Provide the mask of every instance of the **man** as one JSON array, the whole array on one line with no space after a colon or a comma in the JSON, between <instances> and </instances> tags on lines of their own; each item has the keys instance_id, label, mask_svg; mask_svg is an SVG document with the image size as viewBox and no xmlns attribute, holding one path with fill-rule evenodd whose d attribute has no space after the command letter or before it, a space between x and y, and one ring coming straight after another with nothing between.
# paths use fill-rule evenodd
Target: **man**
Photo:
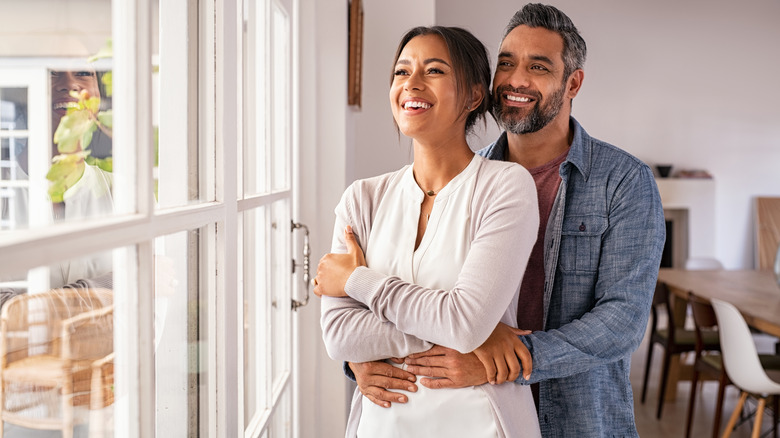
<instances>
[{"instance_id":1,"label":"man","mask_svg":"<svg viewBox=\"0 0 780 438\"><path fill-rule=\"evenodd\" d=\"M650 168L624 151L589 136L571 115L572 102L584 80L585 43L569 18L555 7L529 3L511 19L501 44L493 86L494 116L505 131L497 141L479 152L488 158L514 161L526 167L536 179L541 219L539 238L524 276L520 298L519 327L535 330L532 334L519 338L532 355L533 367L529 380L520 377L514 384L539 383L537 408L543 437L566 437L638 436L633 415L633 397L629 379L630 357L641 341L646 327L665 237L665 224L659 195ZM406 402L405 396L387 390L410 388L413 373L442 379L422 379L420 383L435 388L475 385L489 381L485 369L473 353L466 355L438 346L428 352L407 357L408 373L380 362L349 365L363 393L379 405L390 406L390 402ZM517 337L505 326L500 325L486 343L508 352Z\"/></svg>"}]
</instances>

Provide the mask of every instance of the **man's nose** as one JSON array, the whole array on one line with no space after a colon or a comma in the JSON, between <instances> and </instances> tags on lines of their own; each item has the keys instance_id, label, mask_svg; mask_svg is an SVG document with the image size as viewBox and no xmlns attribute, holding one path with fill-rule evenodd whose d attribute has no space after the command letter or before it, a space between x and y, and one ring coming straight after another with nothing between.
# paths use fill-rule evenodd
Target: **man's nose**
<instances>
[{"instance_id":1,"label":"man's nose","mask_svg":"<svg viewBox=\"0 0 780 438\"><path fill-rule=\"evenodd\" d=\"M529 88L531 85L531 77L530 73L526 70L517 66L514 70L512 70L502 85L509 85L516 89L523 88Z\"/></svg>"},{"instance_id":2,"label":"man's nose","mask_svg":"<svg viewBox=\"0 0 780 438\"><path fill-rule=\"evenodd\" d=\"M80 84L75 80L75 76L68 72L64 72L55 78L55 90L60 91L78 91L82 88Z\"/></svg>"}]
</instances>

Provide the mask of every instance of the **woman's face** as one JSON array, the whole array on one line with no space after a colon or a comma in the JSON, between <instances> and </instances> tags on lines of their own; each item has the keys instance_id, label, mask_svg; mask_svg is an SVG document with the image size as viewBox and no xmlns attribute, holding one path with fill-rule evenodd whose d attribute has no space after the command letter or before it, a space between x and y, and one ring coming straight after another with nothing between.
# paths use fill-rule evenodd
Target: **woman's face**
<instances>
[{"instance_id":1,"label":"woman's face","mask_svg":"<svg viewBox=\"0 0 780 438\"><path fill-rule=\"evenodd\" d=\"M424 35L415 37L409 41L403 49L395 65L393 79L389 95L393 115L400 130L407 136L417 140L435 141L444 139L448 136L465 134L466 102L458 96L456 79L450 55L444 40L439 35Z\"/></svg>"},{"instance_id":2,"label":"woman's face","mask_svg":"<svg viewBox=\"0 0 780 438\"><path fill-rule=\"evenodd\" d=\"M87 70L82 70L78 71L51 71L51 88L53 119L58 122L60 118L66 114L69 107L75 107L78 99L70 95L70 91L80 92L85 89L90 97L100 97L97 75L95 71Z\"/></svg>"}]
</instances>

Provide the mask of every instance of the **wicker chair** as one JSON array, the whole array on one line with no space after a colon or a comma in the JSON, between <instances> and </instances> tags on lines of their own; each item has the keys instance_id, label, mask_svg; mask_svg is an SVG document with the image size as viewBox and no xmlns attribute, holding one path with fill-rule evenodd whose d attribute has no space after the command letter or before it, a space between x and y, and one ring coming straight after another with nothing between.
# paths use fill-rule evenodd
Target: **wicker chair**
<instances>
[{"instance_id":1,"label":"wicker chair","mask_svg":"<svg viewBox=\"0 0 780 438\"><path fill-rule=\"evenodd\" d=\"M64 438L71 438L76 421L75 406L107 405L106 382L113 379L113 291L105 289L53 289L42 293L16 296L4 304L0 318L0 438L3 434L3 421L27 428L49 430L61 430Z\"/></svg>"}]
</instances>

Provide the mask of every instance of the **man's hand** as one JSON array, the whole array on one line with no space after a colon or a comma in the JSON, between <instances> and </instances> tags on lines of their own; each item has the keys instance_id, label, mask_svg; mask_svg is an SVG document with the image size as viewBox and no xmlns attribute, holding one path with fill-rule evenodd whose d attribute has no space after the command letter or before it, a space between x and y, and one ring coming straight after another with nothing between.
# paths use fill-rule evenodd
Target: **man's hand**
<instances>
[{"instance_id":1,"label":"man's hand","mask_svg":"<svg viewBox=\"0 0 780 438\"><path fill-rule=\"evenodd\" d=\"M422 378L419 382L428 388L459 388L483 384L488 382L498 384L508 381L514 381L519 376L521 368L525 370L524 378L529 379L532 368L531 354L517 336L530 334L530 331L521 330L499 323L485 343L473 352L465 355L447 347L436 346L426 352L414 354L406 358L407 370L415 374L439 378L435 379Z\"/></svg>"},{"instance_id":2,"label":"man's hand","mask_svg":"<svg viewBox=\"0 0 780 438\"><path fill-rule=\"evenodd\" d=\"M348 364L355 376L358 387L363 395L371 401L379 406L387 408L391 406L391 402L404 403L408 402L408 397L402 394L390 391L390 389L405 390L411 392L417 392L417 386L415 385L416 375L381 361L375 361L373 362L355 363L349 362ZM397 363L401 363L401 359L394 359Z\"/></svg>"},{"instance_id":3,"label":"man's hand","mask_svg":"<svg viewBox=\"0 0 780 438\"><path fill-rule=\"evenodd\" d=\"M441 346L435 346L428 351L407 356L405 360L408 371L417 375L431 376L435 378L420 378L420 384L432 389L445 388L460 388L484 384L488 381L484 366L474 353L462 354L455 350Z\"/></svg>"}]
</instances>

